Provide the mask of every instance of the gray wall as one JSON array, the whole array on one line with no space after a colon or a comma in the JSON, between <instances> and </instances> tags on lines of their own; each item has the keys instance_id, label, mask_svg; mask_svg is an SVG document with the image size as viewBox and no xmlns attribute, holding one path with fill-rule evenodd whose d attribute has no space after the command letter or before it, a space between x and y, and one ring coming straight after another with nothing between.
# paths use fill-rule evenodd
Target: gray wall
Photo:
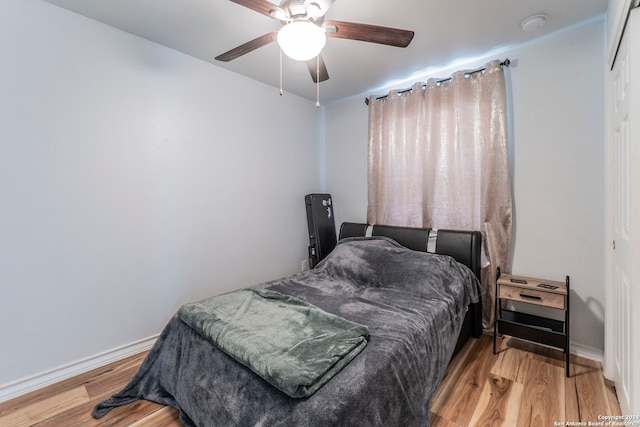
<instances>
[{"instance_id":1,"label":"gray wall","mask_svg":"<svg viewBox=\"0 0 640 427\"><path fill-rule=\"evenodd\" d=\"M517 274L560 280L570 274L572 286L572 340L587 355L601 357L604 346L604 252L604 38L603 21L599 20L516 48L508 49L457 69L476 68L493 59L510 58L515 64L507 70L510 105L510 138L513 174L515 226L512 271ZM344 221L364 222L366 218L367 194L367 111L363 95L345 100L326 107L326 190L333 193L338 224ZM446 77L456 70L444 68L440 74L423 77Z\"/></svg>"},{"instance_id":2,"label":"gray wall","mask_svg":"<svg viewBox=\"0 0 640 427\"><path fill-rule=\"evenodd\" d=\"M279 97L278 90L38 0L0 1L0 50L4 59L0 72L0 343L0 385L127 345L158 333L180 304L239 287L297 272L306 256L307 235L303 196L319 189L319 134L320 120L313 102L294 96ZM297 117L285 126L274 126L281 117Z\"/></svg>"}]
</instances>

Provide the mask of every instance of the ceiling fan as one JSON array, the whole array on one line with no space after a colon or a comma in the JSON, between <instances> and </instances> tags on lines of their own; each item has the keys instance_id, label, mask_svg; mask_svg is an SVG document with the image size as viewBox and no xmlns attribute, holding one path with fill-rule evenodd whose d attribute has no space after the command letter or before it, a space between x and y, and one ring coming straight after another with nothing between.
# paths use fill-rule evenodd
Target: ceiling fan
<instances>
[{"instance_id":1,"label":"ceiling fan","mask_svg":"<svg viewBox=\"0 0 640 427\"><path fill-rule=\"evenodd\" d=\"M306 62L314 83L322 82L329 78L327 70L321 52L327 37L331 37L363 41L398 47L407 47L414 36L414 31L357 23L332 20L325 21L324 16L335 0L282 0L278 6L267 0L231 0L231 1L269 17L280 21L284 25L282 29L265 34L230 50L216 57L216 60L228 62L277 40L284 53L296 60Z\"/></svg>"}]
</instances>

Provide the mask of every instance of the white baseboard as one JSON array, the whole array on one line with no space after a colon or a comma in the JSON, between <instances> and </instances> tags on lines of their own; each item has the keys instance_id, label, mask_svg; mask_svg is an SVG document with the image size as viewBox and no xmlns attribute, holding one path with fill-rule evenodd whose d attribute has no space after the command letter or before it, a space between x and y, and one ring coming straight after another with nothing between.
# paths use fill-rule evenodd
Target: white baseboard
<instances>
[{"instance_id":1,"label":"white baseboard","mask_svg":"<svg viewBox=\"0 0 640 427\"><path fill-rule=\"evenodd\" d=\"M150 349L158 338L159 334L83 359L75 362L21 379L8 383L0 385L0 403L46 386L109 364L133 355Z\"/></svg>"},{"instance_id":2,"label":"white baseboard","mask_svg":"<svg viewBox=\"0 0 640 427\"><path fill-rule=\"evenodd\" d=\"M599 349L585 345L572 342L570 344L570 352L575 355L598 362L602 364L604 360L604 351L601 349Z\"/></svg>"}]
</instances>

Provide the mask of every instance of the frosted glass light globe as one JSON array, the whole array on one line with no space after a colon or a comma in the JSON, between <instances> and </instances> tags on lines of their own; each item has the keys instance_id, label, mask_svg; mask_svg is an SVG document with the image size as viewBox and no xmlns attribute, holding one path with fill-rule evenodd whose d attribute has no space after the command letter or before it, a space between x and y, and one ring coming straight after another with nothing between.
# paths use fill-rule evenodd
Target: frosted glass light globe
<instances>
[{"instance_id":1,"label":"frosted glass light globe","mask_svg":"<svg viewBox=\"0 0 640 427\"><path fill-rule=\"evenodd\" d=\"M300 61L307 61L319 55L323 48L326 42L326 36L324 30L320 27L308 21L300 20L302 21L294 21L285 25L278 33L277 40L283 52L292 59Z\"/></svg>"}]
</instances>

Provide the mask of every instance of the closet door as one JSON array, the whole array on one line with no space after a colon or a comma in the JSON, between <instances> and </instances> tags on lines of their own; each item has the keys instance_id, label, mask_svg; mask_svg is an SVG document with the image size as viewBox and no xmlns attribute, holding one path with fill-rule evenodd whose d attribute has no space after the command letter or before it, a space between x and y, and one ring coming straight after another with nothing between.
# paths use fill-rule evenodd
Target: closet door
<instances>
[{"instance_id":1,"label":"closet door","mask_svg":"<svg viewBox=\"0 0 640 427\"><path fill-rule=\"evenodd\" d=\"M609 252L608 259L606 331L607 335L606 362L607 373L616 383L616 388L622 409L625 414L640 414L640 249L640 9L633 9L631 13L618 50L613 68L607 77L608 93L607 184Z\"/></svg>"}]
</instances>

